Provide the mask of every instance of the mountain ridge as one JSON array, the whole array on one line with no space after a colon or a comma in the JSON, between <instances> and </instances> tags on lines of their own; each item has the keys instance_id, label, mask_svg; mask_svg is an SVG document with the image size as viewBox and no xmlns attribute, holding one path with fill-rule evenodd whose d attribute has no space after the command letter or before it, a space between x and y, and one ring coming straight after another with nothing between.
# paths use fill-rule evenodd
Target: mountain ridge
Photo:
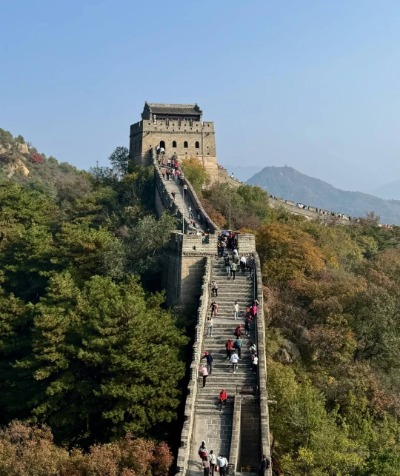
<instances>
[{"instance_id":1,"label":"mountain ridge","mask_svg":"<svg viewBox=\"0 0 400 476\"><path fill-rule=\"evenodd\" d=\"M386 200L400 200L400 179L392 182L382 185L371 190L370 193L373 195Z\"/></svg>"},{"instance_id":2,"label":"mountain ridge","mask_svg":"<svg viewBox=\"0 0 400 476\"><path fill-rule=\"evenodd\" d=\"M341 190L320 179L308 176L291 167L267 166L250 178L247 183L251 185L256 185L266 190L272 195L296 202L300 202L306 205L345 214L354 217L364 216L372 211L379 215L381 223L400 225L400 200L386 200L366 193Z\"/></svg>"}]
</instances>

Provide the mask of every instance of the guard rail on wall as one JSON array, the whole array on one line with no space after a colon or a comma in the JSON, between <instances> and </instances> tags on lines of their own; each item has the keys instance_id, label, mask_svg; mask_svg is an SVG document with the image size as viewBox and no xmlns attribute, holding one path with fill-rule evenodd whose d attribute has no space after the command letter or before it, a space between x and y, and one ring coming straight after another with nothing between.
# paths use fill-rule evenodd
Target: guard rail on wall
<instances>
[{"instance_id":1,"label":"guard rail on wall","mask_svg":"<svg viewBox=\"0 0 400 476\"><path fill-rule=\"evenodd\" d=\"M264 308L263 291L261 265L258 253L254 253L256 265L254 281L255 285L255 297L259 303L258 315L256 321L256 340L258 360L258 375L259 385L260 407L260 419L261 443L262 453L266 455L271 461L270 446L269 419L267 380L266 349L266 338L264 314ZM272 468L266 471L267 476L272 476Z\"/></svg>"},{"instance_id":2,"label":"guard rail on wall","mask_svg":"<svg viewBox=\"0 0 400 476\"><path fill-rule=\"evenodd\" d=\"M253 282L253 299L259 301L255 330L255 337L254 341L257 347L257 353L259 360L257 372L258 376L258 388L260 411L260 427L261 439L260 443L262 452L271 460L270 449L269 421L267 381L266 355L265 338L264 306L261 267L259 257L257 253L252 253L255 258L256 266ZM241 387L236 389L234 400L234 404L231 446L229 458L229 462L230 474L235 475L237 472L237 464L239 460L242 394L254 394L254 388L247 388ZM266 471L266 476L272 476L272 468Z\"/></svg>"},{"instance_id":3,"label":"guard rail on wall","mask_svg":"<svg viewBox=\"0 0 400 476\"><path fill-rule=\"evenodd\" d=\"M211 277L211 258L206 258L205 271L203 276L202 287L198 312L197 323L195 328L195 332L192 357L190 368L190 376L184 414L184 421L181 436L181 441L177 459L177 474L187 474L190 446L193 433L195 406L198 388L197 382L199 373L198 364L200 360L207 313L207 307L209 296L209 284Z\"/></svg>"},{"instance_id":4,"label":"guard rail on wall","mask_svg":"<svg viewBox=\"0 0 400 476\"><path fill-rule=\"evenodd\" d=\"M182 231L188 230L190 223L189 218L184 215L177 205L173 199L169 194L164 186L162 175L160 170L156 163L154 163L155 183L156 189L164 209L169 210L172 215L176 216L181 223L182 223L181 230Z\"/></svg>"}]
</instances>

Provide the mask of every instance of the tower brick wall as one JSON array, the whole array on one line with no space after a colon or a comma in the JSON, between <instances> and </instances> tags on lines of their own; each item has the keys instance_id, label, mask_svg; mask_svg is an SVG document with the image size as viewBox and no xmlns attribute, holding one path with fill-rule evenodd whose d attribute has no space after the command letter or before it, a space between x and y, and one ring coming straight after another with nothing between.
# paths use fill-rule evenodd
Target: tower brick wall
<instances>
[{"instance_id":1,"label":"tower brick wall","mask_svg":"<svg viewBox=\"0 0 400 476\"><path fill-rule=\"evenodd\" d=\"M143 119L130 127L130 157L136 165L151 165L151 150L162 145L168 158L175 154L180 161L190 158L197 158L209 174L212 181L217 180L218 176L218 169L216 151L214 126L213 122L203 122L200 114L198 117L190 118L176 114L175 117L169 117L158 118L156 114L151 115L146 109L148 105L146 103L145 108L146 114L142 114Z\"/></svg>"}]
</instances>

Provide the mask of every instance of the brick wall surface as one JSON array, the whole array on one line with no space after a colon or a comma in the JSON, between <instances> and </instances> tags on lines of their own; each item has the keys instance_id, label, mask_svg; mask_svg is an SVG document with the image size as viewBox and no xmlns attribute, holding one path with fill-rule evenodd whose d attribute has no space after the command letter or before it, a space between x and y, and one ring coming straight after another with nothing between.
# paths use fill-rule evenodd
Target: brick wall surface
<instances>
[{"instance_id":1,"label":"brick wall surface","mask_svg":"<svg viewBox=\"0 0 400 476\"><path fill-rule=\"evenodd\" d=\"M199 122L195 121L191 124L186 121L181 121L179 125L177 120L171 120L167 122L164 120L159 120L155 122L147 120L143 120L132 125L130 131L130 156L134 163L142 165L147 165L151 164L151 151L163 142L165 151L168 156L177 155L178 159L182 161L186 158L198 158L211 177L212 181L217 180L218 176L218 168L216 154L214 124L211 122Z\"/></svg>"}]
</instances>

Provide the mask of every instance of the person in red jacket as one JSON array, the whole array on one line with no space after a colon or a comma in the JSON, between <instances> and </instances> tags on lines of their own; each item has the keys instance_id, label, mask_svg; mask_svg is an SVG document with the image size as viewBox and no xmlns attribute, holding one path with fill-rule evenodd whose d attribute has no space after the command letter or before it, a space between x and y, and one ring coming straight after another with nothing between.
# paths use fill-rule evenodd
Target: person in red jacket
<instances>
[{"instance_id":1,"label":"person in red jacket","mask_svg":"<svg viewBox=\"0 0 400 476\"><path fill-rule=\"evenodd\" d=\"M219 394L219 409L222 410L223 406L226 406L227 400L228 395L227 394L225 390L226 389L222 389Z\"/></svg>"},{"instance_id":2,"label":"person in red jacket","mask_svg":"<svg viewBox=\"0 0 400 476\"><path fill-rule=\"evenodd\" d=\"M229 338L226 343L225 345L226 349L227 358L228 362L229 360L234 348L232 339Z\"/></svg>"},{"instance_id":3,"label":"person in red jacket","mask_svg":"<svg viewBox=\"0 0 400 476\"><path fill-rule=\"evenodd\" d=\"M234 332L234 334L238 339L241 336L242 332L242 326L240 323L236 328Z\"/></svg>"}]
</instances>

